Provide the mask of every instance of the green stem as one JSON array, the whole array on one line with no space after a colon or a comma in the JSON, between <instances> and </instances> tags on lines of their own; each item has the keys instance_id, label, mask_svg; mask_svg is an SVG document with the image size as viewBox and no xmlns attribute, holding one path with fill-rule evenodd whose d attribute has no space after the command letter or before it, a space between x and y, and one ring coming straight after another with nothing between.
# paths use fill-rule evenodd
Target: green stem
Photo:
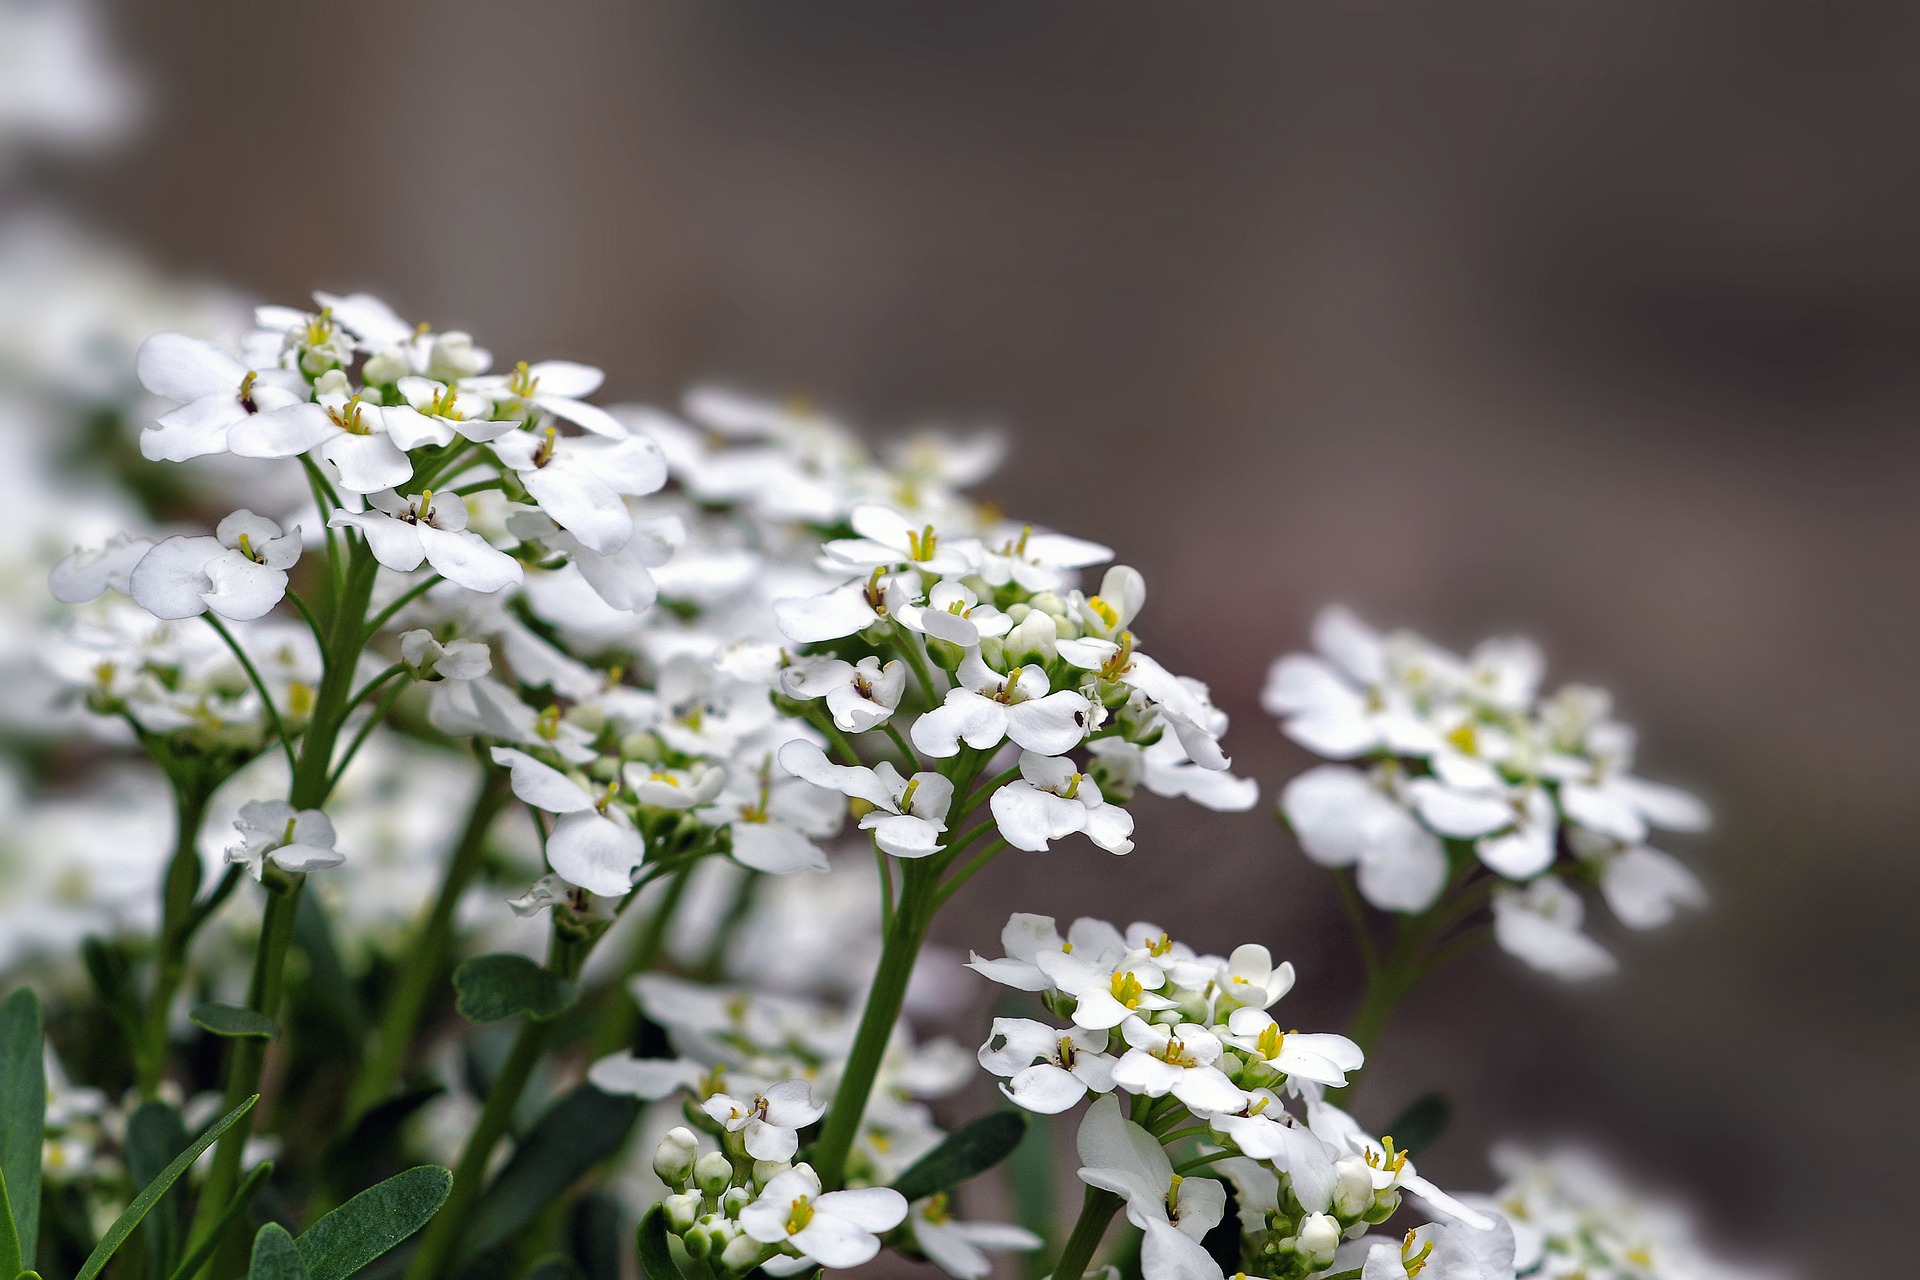
<instances>
[{"instance_id":1,"label":"green stem","mask_svg":"<svg viewBox=\"0 0 1920 1280\"><path fill-rule=\"evenodd\" d=\"M462 1151L454 1171L453 1184L447 1200L423 1233L421 1243L406 1274L408 1280L433 1280L444 1273L480 1192L494 1149L507 1132L518 1103L557 1027L556 1021L524 1018L508 1055L492 1085L481 1114ZM577 976L592 943L565 938L557 918L547 965L549 971L570 981Z\"/></svg>"},{"instance_id":2,"label":"green stem","mask_svg":"<svg viewBox=\"0 0 1920 1280\"><path fill-rule=\"evenodd\" d=\"M365 639L369 640L376 634L402 609L444 579L436 572L410 587L398 597L387 605L367 623L364 629Z\"/></svg>"},{"instance_id":3,"label":"green stem","mask_svg":"<svg viewBox=\"0 0 1920 1280\"><path fill-rule=\"evenodd\" d=\"M329 776L327 785L329 792L335 787L367 739L385 720L398 698L411 687L410 681L394 685L382 698L379 703L363 723L340 757L333 771Z\"/></svg>"},{"instance_id":4,"label":"green stem","mask_svg":"<svg viewBox=\"0 0 1920 1280\"><path fill-rule=\"evenodd\" d=\"M973 876L1009 845L1004 837L996 837L940 888L936 900L936 906L942 905Z\"/></svg>"},{"instance_id":5,"label":"green stem","mask_svg":"<svg viewBox=\"0 0 1920 1280\"><path fill-rule=\"evenodd\" d=\"M670 876L660 898L636 931L626 962L608 994L609 1002L595 1037L591 1057L596 1058L630 1047L637 1021L637 1005L627 986L626 978L650 971L664 948L671 922L690 883L694 864L690 863Z\"/></svg>"},{"instance_id":6,"label":"green stem","mask_svg":"<svg viewBox=\"0 0 1920 1280\"><path fill-rule=\"evenodd\" d=\"M268 896L249 986L247 1008L269 1018L277 1017L284 987L285 958L292 938L305 876L270 872L266 884ZM190 1239L195 1246L215 1233L239 1182L246 1135L252 1125L243 1119L224 1133L215 1151L213 1167L202 1187ZM269 1039L249 1036L230 1039L225 1108L230 1110L258 1092ZM240 1141L226 1140L238 1132Z\"/></svg>"},{"instance_id":7,"label":"green stem","mask_svg":"<svg viewBox=\"0 0 1920 1280\"><path fill-rule=\"evenodd\" d=\"M900 897L884 936L883 949L848 1059L822 1129L812 1148L812 1163L826 1190L837 1190L843 1185L847 1158L860 1126L884 1052L898 1021L914 966L937 903L938 873L922 859L903 863Z\"/></svg>"},{"instance_id":8,"label":"green stem","mask_svg":"<svg viewBox=\"0 0 1920 1280\"><path fill-rule=\"evenodd\" d=\"M174 851L164 880L162 920L154 979L140 1045L135 1048L141 1097L154 1098L165 1073L172 1005L185 975L187 952L196 920L195 901L202 873L202 863L196 843L207 800L204 789L192 783L175 782L176 839Z\"/></svg>"},{"instance_id":9,"label":"green stem","mask_svg":"<svg viewBox=\"0 0 1920 1280\"><path fill-rule=\"evenodd\" d=\"M384 1011L372 1058L357 1080L348 1107L349 1118L357 1118L388 1095L399 1080L432 984L441 976L452 936L456 909L482 868L487 836L510 796L507 771L488 767L461 834L446 865L437 896L395 968L396 989Z\"/></svg>"},{"instance_id":10,"label":"green stem","mask_svg":"<svg viewBox=\"0 0 1920 1280\"><path fill-rule=\"evenodd\" d=\"M1366 907L1359 894L1350 869L1334 869L1331 874L1342 906L1362 955L1365 970L1370 980L1380 967L1379 951L1367 913Z\"/></svg>"},{"instance_id":11,"label":"green stem","mask_svg":"<svg viewBox=\"0 0 1920 1280\"><path fill-rule=\"evenodd\" d=\"M1124 1202L1119 1195L1089 1186L1084 1197L1082 1210L1054 1268L1053 1280L1080 1280L1088 1270L1095 1252L1112 1218Z\"/></svg>"},{"instance_id":12,"label":"green stem","mask_svg":"<svg viewBox=\"0 0 1920 1280\"><path fill-rule=\"evenodd\" d=\"M236 658L262 702L263 708L274 735L279 741L291 770L295 766L295 753L288 733L269 692L255 665L228 628L210 611L202 616L221 637Z\"/></svg>"}]
</instances>

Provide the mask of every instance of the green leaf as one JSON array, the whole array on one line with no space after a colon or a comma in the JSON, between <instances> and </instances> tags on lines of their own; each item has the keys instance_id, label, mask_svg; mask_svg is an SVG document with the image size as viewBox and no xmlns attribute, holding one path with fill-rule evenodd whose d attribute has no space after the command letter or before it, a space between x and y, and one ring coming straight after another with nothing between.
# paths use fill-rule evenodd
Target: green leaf
<instances>
[{"instance_id":1,"label":"green leaf","mask_svg":"<svg viewBox=\"0 0 1920 1280\"><path fill-rule=\"evenodd\" d=\"M236 1005L210 1002L198 1005L190 1011L189 1018L194 1024L217 1036L234 1038L245 1037L276 1039L280 1031L274 1020L261 1013Z\"/></svg>"},{"instance_id":2,"label":"green leaf","mask_svg":"<svg viewBox=\"0 0 1920 1280\"><path fill-rule=\"evenodd\" d=\"M456 1007L462 1016L476 1023L494 1022L524 1013L539 1021L551 1020L567 1009L578 998L576 985L558 977L527 957L513 953L493 953L469 959L458 967L453 980L458 995Z\"/></svg>"},{"instance_id":3,"label":"green leaf","mask_svg":"<svg viewBox=\"0 0 1920 1280\"><path fill-rule=\"evenodd\" d=\"M995 1166L1013 1152L1025 1134L1027 1126L1026 1114L1021 1111L1003 1110L981 1117L957 1130L903 1173L892 1185L910 1202L950 1188Z\"/></svg>"},{"instance_id":4,"label":"green leaf","mask_svg":"<svg viewBox=\"0 0 1920 1280\"><path fill-rule=\"evenodd\" d=\"M7 1194L4 1176L0 1174L0 1275L17 1274L23 1269L20 1246Z\"/></svg>"},{"instance_id":5,"label":"green leaf","mask_svg":"<svg viewBox=\"0 0 1920 1280\"><path fill-rule=\"evenodd\" d=\"M129 1206L111 1225L77 1275L75 1280L91 1280L98 1275L120 1246L159 1200L204 1151L258 1102L257 1093L226 1114L169 1164L159 1177L147 1185Z\"/></svg>"},{"instance_id":6,"label":"green leaf","mask_svg":"<svg viewBox=\"0 0 1920 1280\"><path fill-rule=\"evenodd\" d=\"M264 1161L249 1172L236 1191L234 1196L206 1236L171 1273L169 1280L192 1280L217 1249L227 1233L249 1207L255 1194L274 1169L274 1161Z\"/></svg>"},{"instance_id":7,"label":"green leaf","mask_svg":"<svg viewBox=\"0 0 1920 1280\"><path fill-rule=\"evenodd\" d=\"M517 1146L511 1158L481 1196L470 1218L474 1224L463 1245L460 1257L462 1264L512 1237L597 1164L620 1149L640 1110L637 1098L613 1097L583 1083L559 1099L544 1112Z\"/></svg>"},{"instance_id":8,"label":"green leaf","mask_svg":"<svg viewBox=\"0 0 1920 1280\"><path fill-rule=\"evenodd\" d=\"M309 1276L294 1240L284 1227L277 1223L269 1222L261 1227L254 1239L248 1276L248 1280L309 1280Z\"/></svg>"},{"instance_id":9,"label":"green leaf","mask_svg":"<svg viewBox=\"0 0 1920 1280\"><path fill-rule=\"evenodd\" d=\"M562 1254L551 1254L540 1259L527 1271L526 1280L585 1280L584 1274L578 1265L570 1258Z\"/></svg>"},{"instance_id":10,"label":"green leaf","mask_svg":"<svg viewBox=\"0 0 1920 1280\"><path fill-rule=\"evenodd\" d=\"M42 1014L38 997L30 988L20 988L0 1006L0 1176L5 1178L21 1266L31 1266L36 1256L46 1095Z\"/></svg>"},{"instance_id":11,"label":"green leaf","mask_svg":"<svg viewBox=\"0 0 1920 1280\"><path fill-rule=\"evenodd\" d=\"M407 1120L428 1103L445 1092L445 1088L437 1083L420 1083L378 1103L358 1119L351 1129L341 1133L330 1142L321 1160L322 1176L334 1193L333 1199L340 1199L370 1171L397 1167L403 1162L399 1156L401 1130Z\"/></svg>"},{"instance_id":12,"label":"green leaf","mask_svg":"<svg viewBox=\"0 0 1920 1280\"><path fill-rule=\"evenodd\" d=\"M432 1165L413 1168L375 1185L319 1219L295 1241L311 1280L343 1280L399 1244L427 1223L446 1200L453 1184L450 1170Z\"/></svg>"},{"instance_id":13,"label":"green leaf","mask_svg":"<svg viewBox=\"0 0 1920 1280\"><path fill-rule=\"evenodd\" d=\"M135 1186L144 1186L160 1175L169 1161L188 1145L189 1139L178 1110L165 1103L151 1100L141 1104L128 1120L125 1149L129 1177ZM145 1224L144 1231L149 1257L149 1276L164 1276L173 1269L181 1243L179 1203L177 1199L158 1205Z\"/></svg>"},{"instance_id":14,"label":"green leaf","mask_svg":"<svg viewBox=\"0 0 1920 1280\"><path fill-rule=\"evenodd\" d=\"M674 1263L667 1239L666 1221L661 1209L656 1205L648 1210L639 1223L636 1238L638 1258L644 1280L681 1280L681 1274Z\"/></svg>"},{"instance_id":15,"label":"green leaf","mask_svg":"<svg viewBox=\"0 0 1920 1280\"><path fill-rule=\"evenodd\" d=\"M1392 1135L1397 1147L1409 1151L1422 1151L1436 1142L1447 1128L1451 1118L1452 1104L1447 1095L1433 1091L1417 1099L1398 1116L1385 1132Z\"/></svg>"}]
</instances>

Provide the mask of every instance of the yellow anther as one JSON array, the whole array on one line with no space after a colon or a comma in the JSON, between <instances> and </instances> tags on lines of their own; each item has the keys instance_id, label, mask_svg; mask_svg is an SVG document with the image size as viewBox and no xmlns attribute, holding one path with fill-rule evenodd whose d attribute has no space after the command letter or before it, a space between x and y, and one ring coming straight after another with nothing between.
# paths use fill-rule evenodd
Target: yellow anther
<instances>
[{"instance_id":1,"label":"yellow anther","mask_svg":"<svg viewBox=\"0 0 1920 1280\"><path fill-rule=\"evenodd\" d=\"M549 705L540 712L534 723L534 731L540 737L551 741L557 737L561 716L560 708L556 705Z\"/></svg>"},{"instance_id":2,"label":"yellow anther","mask_svg":"<svg viewBox=\"0 0 1920 1280\"><path fill-rule=\"evenodd\" d=\"M1090 598L1087 602L1090 609L1110 628L1117 626L1120 621L1118 611L1101 597L1096 595Z\"/></svg>"},{"instance_id":3,"label":"yellow anther","mask_svg":"<svg viewBox=\"0 0 1920 1280\"><path fill-rule=\"evenodd\" d=\"M932 525L928 523L920 533L909 530L907 535L910 558L917 562L924 562L932 559L937 545L937 533Z\"/></svg>"},{"instance_id":4,"label":"yellow anther","mask_svg":"<svg viewBox=\"0 0 1920 1280\"><path fill-rule=\"evenodd\" d=\"M1284 1044L1285 1034L1280 1031L1276 1024L1270 1023L1260 1034L1257 1041L1257 1049L1262 1057L1270 1061L1279 1057Z\"/></svg>"},{"instance_id":5,"label":"yellow anther","mask_svg":"<svg viewBox=\"0 0 1920 1280\"><path fill-rule=\"evenodd\" d=\"M1169 935L1165 932L1148 942L1147 949L1151 956L1160 957L1170 953L1173 945Z\"/></svg>"},{"instance_id":6,"label":"yellow anther","mask_svg":"<svg viewBox=\"0 0 1920 1280\"><path fill-rule=\"evenodd\" d=\"M1136 1008L1141 1000L1144 989L1139 979L1130 970L1113 974L1110 984L1111 994L1125 1007Z\"/></svg>"},{"instance_id":7,"label":"yellow anther","mask_svg":"<svg viewBox=\"0 0 1920 1280\"><path fill-rule=\"evenodd\" d=\"M882 567L873 570L864 589L866 601L875 614L884 618L887 614L885 602L885 591L881 584L886 569Z\"/></svg>"},{"instance_id":8,"label":"yellow anther","mask_svg":"<svg viewBox=\"0 0 1920 1280\"><path fill-rule=\"evenodd\" d=\"M430 402L426 411L430 415L452 420L459 420L464 416L457 407L458 393L453 386L443 384Z\"/></svg>"},{"instance_id":9,"label":"yellow anther","mask_svg":"<svg viewBox=\"0 0 1920 1280\"><path fill-rule=\"evenodd\" d=\"M1477 737L1475 726L1469 722L1462 724L1446 735L1446 740L1470 756L1478 754Z\"/></svg>"},{"instance_id":10,"label":"yellow anther","mask_svg":"<svg viewBox=\"0 0 1920 1280\"><path fill-rule=\"evenodd\" d=\"M1382 1138L1382 1152L1377 1152L1370 1150L1365 1155L1366 1162L1372 1167L1390 1173L1399 1173L1408 1162L1408 1151L1395 1151L1394 1140L1390 1134Z\"/></svg>"},{"instance_id":11,"label":"yellow anther","mask_svg":"<svg viewBox=\"0 0 1920 1280\"><path fill-rule=\"evenodd\" d=\"M926 1222L937 1225L947 1222L951 1217L948 1192L940 1191L927 1199L922 1208L922 1217Z\"/></svg>"},{"instance_id":12,"label":"yellow anther","mask_svg":"<svg viewBox=\"0 0 1920 1280\"><path fill-rule=\"evenodd\" d=\"M1419 1242L1415 1230L1408 1230L1404 1238L1401 1249L1404 1269L1409 1277L1417 1276L1428 1264L1428 1258L1434 1248L1430 1241L1421 1244L1417 1252L1413 1247Z\"/></svg>"},{"instance_id":13,"label":"yellow anther","mask_svg":"<svg viewBox=\"0 0 1920 1280\"><path fill-rule=\"evenodd\" d=\"M531 375L528 364L524 361L520 361L508 381L508 391L514 396L524 399L529 398L535 394L538 384L538 378Z\"/></svg>"},{"instance_id":14,"label":"yellow anther","mask_svg":"<svg viewBox=\"0 0 1920 1280\"><path fill-rule=\"evenodd\" d=\"M288 713L295 718L305 718L312 713L316 697L315 690L305 682L295 681L290 684L288 690Z\"/></svg>"},{"instance_id":15,"label":"yellow anther","mask_svg":"<svg viewBox=\"0 0 1920 1280\"><path fill-rule=\"evenodd\" d=\"M1025 524L1017 543L1013 549L1015 554L1024 555L1030 538L1033 532L1032 524Z\"/></svg>"},{"instance_id":16,"label":"yellow anther","mask_svg":"<svg viewBox=\"0 0 1920 1280\"><path fill-rule=\"evenodd\" d=\"M533 456L533 463L536 468L542 468L550 462L555 452L557 436L556 428L552 424L545 427L544 440Z\"/></svg>"},{"instance_id":17,"label":"yellow anther","mask_svg":"<svg viewBox=\"0 0 1920 1280\"><path fill-rule=\"evenodd\" d=\"M795 1234L805 1229L814 1215L809 1196L801 1196L792 1200L790 1214L785 1227L789 1234Z\"/></svg>"},{"instance_id":18,"label":"yellow anther","mask_svg":"<svg viewBox=\"0 0 1920 1280\"><path fill-rule=\"evenodd\" d=\"M1117 651L1104 662L1099 673L1102 678L1109 681L1118 681L1132 668L1132 658L1133 638L1130 631L1123 631L1116 637Z\"/></svg>"},{"instance_id":19,"label":"yellow anther","mask_svg":"<svg viewBox=\"0 0 1920 1280\"><path fill-rule=\"evenodd\" d=\"M340 429L356 435L369 435L371 430L363 423L363 407L358 395L352 397L343 405L326 409L330 419Z\"/></svg>"}]
</instances>

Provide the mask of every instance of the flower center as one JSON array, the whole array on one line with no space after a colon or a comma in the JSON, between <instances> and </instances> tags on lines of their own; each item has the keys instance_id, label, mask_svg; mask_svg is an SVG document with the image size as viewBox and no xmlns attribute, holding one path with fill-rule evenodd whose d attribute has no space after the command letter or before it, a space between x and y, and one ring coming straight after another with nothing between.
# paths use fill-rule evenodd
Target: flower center
<instances>
[{"instance_id":1,"label":"flower center","mask_svg":"<svg viewBox=\"0 0 1920 1280\"><path fill-rule=\"evenodd\" d=\"M933 526L928 523L921 532L907 531L907 539L910 558L917 562L927 562L934 557L938 536Z\"/></svg>"},{"instance_id":2,"label":"flower center","mask_svg":"<svg viewBox=\"0 0 1920 1280\"><path fill-rule=\"evenodd\" d=\"M1101 678L1110 682L1118 682L1132 667L1132 654L1133 638L1130 631L1121 631L1117 638L1118 650L1102 664L1100 672Z\"/></svg>"},{"instance_id":3,"label":"flower center","mask_svg":"<svg viewBox=\"0 0 1920 1280\"><path fill-rule=\"evenodd\" d=\"M237 399L244 409L250 414L257 412L257 405L253 398L253 390L257 380L257 375L255 371L249 370L244 375L239 389Z\"/></svg>"},{"instance_id":4,"label":"flower center","mask_svg":"<svg viewBox=\"0 0 1920 1280\"><path fill-rule=\"evenodd\" d=\"M1137 1008L1144 992L1143 983L1130 971L1113 974L1110 984L1111 994L1123 1005L1129 1008Z\"/></svg>"},{"instance_id":5,"label":"flower center","mask_svg":"<svg viewBox=\"0 0 1920 1280\"><path fill-rule=\"evenodd\" d=\"M790 1213L785 1227L789 1235L796 1234L806 1228L815 1214L808 1197L802 1196L791 1200Z\"/></svg>"},{"instance_id":6,"label":"flower center","mask_svg":"<svg viewBox=\"0 0 1920 1280\"><path fill-rule=\"evenodd\" d=\"M1404 1151L1395 1152L1394 1140L1390 1134L1382 1138L1382 1151L1368 1149L1364 1157L1367 1164L1373 1168L1396 1174L1402 1171L1408 1161L1408 1153Z\"/></svg>"},{"instance_id":7,"label":"flower center","mask_svg":"<svg viewBox=\"0 0 1920 1280\"><path fill-rule=\"evenodd\" d=\"M508 378L507 390L516 397L523 399L531 398L537 390L539 379L531 374L527 363L523 361L517 364L515 370Z\"/></svg>"},{"instance_id":8,"label":"flower center","mask_svg":"<svg viewBox=\"0 0 1920 1280\"><path fill-rule=\"evenodd\" d=\"M1417 1276L1428 1264L1428 1260L1433 1248L1432 1241L1422 1243L1416 1252L1414 1247L1418 1241L1415 1231L1409 1230L1403 1240L1401 1250L1404 1270L1409 1277Z\"/></svg>"},{"instance_id":9,"label":"flower center","mask_svg":"<svg viewBox=\"0 0 1920 1280\"><path fill-rule=\"evenodd\" d=\"M363 406L357 394L341 405L327 407L326 411L333 424L343 430L355 435L368 435L372 433L363 420Z\"/></svg>"}]
</instances>

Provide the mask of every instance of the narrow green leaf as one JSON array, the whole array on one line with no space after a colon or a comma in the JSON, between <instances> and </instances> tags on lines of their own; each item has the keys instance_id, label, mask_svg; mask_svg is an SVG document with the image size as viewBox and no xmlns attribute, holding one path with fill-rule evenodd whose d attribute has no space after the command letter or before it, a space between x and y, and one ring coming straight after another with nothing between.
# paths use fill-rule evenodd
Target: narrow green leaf
<instances>
[{"instance_id":1,"label":"narrow green leaf","mask_svg":"<svg viewBox=\"0 0 1920 1280\"><path fill-rule=\"evenodd\" d=\"M1392 1135L1398 1148L1414 1152L1423 1151L1437 1141L1448 1127L1452 1112L1452 1103L1446 1094L1434 1092L1419 1097L1399 1115L1385 1132Z\"/></svg>"},{"instance_id":2,"label":"narrow green leaf","mask_svg":"<svg viewBox=\"0 0 1920 1280\"><path fill-rule=\"evenodd\" d=\"M236 1191L235 1195L207 1235L171 1273L169 1280L189 1280L198 1273L219 1246L229 1230L248 1209L256 1193L274 1169L274 1161L264 1161L249 1172Z\"/></svg>"},{"instance_id":3,"label":"narrow green leaf","mask_svg":"<svg viewBox=\"0 0 1920 1280\"><path fill-rule=\"evenodd\" d=\"M0 1175L5 1177L21 1265L31 1266L37 1254L46 1087L44 1074L43 1023L39 998L30 988L15 990L0 1007Z\"/></svg>"},{"instance_id":4,"label":"narrow green leaf","mask_svg":"<svg viewBox=\"0 0 1920 1280\"><path fill-rule=\"evenodd\" d=\"M273 1039L278 1037L279 1030L274 1020L258 1012L240 1006L214 1002L199 1004L190 1011L189 1018L194 1024L217 1036L234 1038L247 1037Z\"/></svg>"},{"instance_id":5,"label":"narrow green leaf","mask_svg":"<svg viewBox=\"0 0 1920 1280\"><path fill-rule=\"evenodd\" d=\"M295 1241L311 1280L342 1280L395 1247L427 1223L446 1200L452 1185L451 1171L437 1166L419 1166L373 1186L318 1220Z\"/></svg>"},{"instance_id":6,"label":"narrow green leaf","mask_svg":"<svg viewBox=\"0 0 1920 1280\"><path fill-rule=\"evenodd\" d=\"M23 1267L18 1238L6 1189L4 1174L0 1174L0 1276L19 1273Z\"/></svg>"},{"instance_id":7,"label":"narrow green leaf","mask_svg":"<svg viewBox=\"0 0 1920 1280\"><path fill-rule=\"evenodd\" d=\"M277 1223L269 1222L261 1227L255 1237L247 1280L309 1280L309 1276L294 1240L284 1227Z\"/></svg>"},{"instance_id":8,"label":"narrow green leaf","mask_svg":"<svg viewBox=\"0 0 1920 1280\"><path fill-rule=\"evenodd\" d=\"M179 1112L169 1104L152 1100L142 1103L129 1118L125 1145L128 1173L134 1186L143 1186L157 1178L171 1160L188 1145L189 1139ZM149 1256L148 1276L163 1276L173 1270L181 1244L180 1202L177 1197L157 1205L142 1228Z\"/></svg>"},{"instance_id":9,"label":"narrow green leaf","mask_svg":"<svg viewBox=\"0 0 1920 1280\"><path fill-rule=\"evenodd\" d=\"M537 1020L549 1020L567 1009L577 999L577 987L524 956L513 953L493 953L469 959L459 966L453 980L458 996L456 1006L460 1015L476 1023L491 1023L524 1013Z\"/></svg>"},{"instance_id":10,"label":"narrow green leaf","mask_svg":"<svg viewBox=\"0 0 1920 1280\"><path fill-rule=\"evenodd\" d=\"M475 1225L463 1243L460 1258L462 1264L505 1241L540 1214L592 1168L619 1149L639 1112L639 1101L630 1097L613 1097L583 1083L559 1099L540 1116L478 1202L470 1218Z\"/></svg>"},{"instance_id":11,"label":"narrow green leaf","mask_svg":"<svg viewBox=\"0 0 1920 1280\"><path fill-rule=\"evenodd\" d=\"M667 1239L667 1225L661 1209L656 1205L648 1210L639 1223L636 1238L638 1259L644 1280L682 1280L680 1272L674 1263Z\"/></svg>"},{"instance_id":12,"label":"narrow green leaf","mask_svg":"<svg viewBox=\"0 0 1920 1280\"><path fill-rule=\"evenodd\" d=\"M91 1280L99 1274L120 1246L159 1200L202 1153L258 1102L257 1093L225 1115L167 1166L158 1178L146 1186L129 1206L111 1225L74 1280Z\"/></svg>"},{"instance_id":13,"label":"narrow green leaf","mask_svg":"<svg viewBox=\"0 0 1920 1280\"><path fill-rule=\"evenodd\" d=\"M1026 1113L1019 1111L1003 1110L981 1117L957 1130L903 1173L892 1185L910 1202L952 1187L997 1165L1018 1146L1027 1129Z\"/></svg>"}]
</instances>

